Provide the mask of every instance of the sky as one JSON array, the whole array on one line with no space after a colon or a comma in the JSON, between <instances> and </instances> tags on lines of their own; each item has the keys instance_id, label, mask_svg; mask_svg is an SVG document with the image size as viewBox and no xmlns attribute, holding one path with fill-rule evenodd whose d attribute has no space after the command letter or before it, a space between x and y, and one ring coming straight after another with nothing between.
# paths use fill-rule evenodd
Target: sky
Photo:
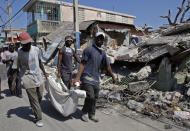
<instances>
[{"instance_id":1,"label":"sky","mask_svg":"<svg viewBox=\"0 0 190 131\"><path fill-rule=\"evenodd\" d=\"M168 15L168 11L170 8L171 12L171 20L174 21L174 19L178 11L177 6L181 6L182 0L79 0L79 4L88 6L117 12L131 15L136 16L134 23L137 26L142 26L146 24L152 26L154 30L155 29L159 28L158 27L168 23L167 19L160 18L160 16L166 16ZM26 28L27 24L27 17L26 13L22 12L21 12L14 18L12 24L13 28ZM0 0L0 16L1 14L0 22L0 26L5 22L8 20L8 15L2 10L6 10L7 4L7 0ZM10 0L10 3L12 3L12 15L13 15L26 4L29 0ZM61 0L59 1L69 2L73 3L73 0ZM187 14L186 12L186 18L190 18L190 10ZM9 26L9 24L6 25Z\"/></svg>"}]
</instances>

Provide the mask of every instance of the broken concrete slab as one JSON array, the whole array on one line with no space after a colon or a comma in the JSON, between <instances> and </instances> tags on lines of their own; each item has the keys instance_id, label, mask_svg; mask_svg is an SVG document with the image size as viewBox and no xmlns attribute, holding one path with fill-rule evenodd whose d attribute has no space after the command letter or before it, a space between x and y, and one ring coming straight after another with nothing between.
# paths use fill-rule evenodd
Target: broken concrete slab
<instances>
[{"instance_id":1,"label":"broken concrete slab","mask_svg":"<svg viewBox=\"0 0 190 131\"><path fill-rule=\"evenodd\" d=\"M108 55L114 56L117 57L117 60L124 61L126 61L132 58L136 55L138 54L138 48L130 49L129 48L125 46L120 46L118 50L114 50L113 52L113 50L109 50L107 51Z\"/></svg>"},{"instance_id":2,"label":"broken concrete slab","mask_svg":"<svg viewBox=\"0 0 190 131\"><path fill-rule=\"evenodd\" d=\"M139 112L140 112L145 108L143 104L139 102L137 102L134 100L129 100L127 104L127 107L130 109L135 110Z\"/></svg>"},{"instance_id":3,"label":"broken concrete slab","mask_svg":"<svg viewBox=\"0 0 190 131\"><path fill-rule=\"evenodd\" d=\"M162 31L162 35L165 36L172 35L184 32L190 29L190 23L183 23L175 26L171 26L168 28Z\"/></svg>"},{"instance_id":4,"label":"broken concrete slab","mask_svg":"<svg viewBox=\"0 0 190 131\"><path fill-rule=\"evenodd\" d=\"M135 93L141 91L141 90L145 90L149 88L149 83L146 81L139 81L137 82L132 82L128 84L128 90L130 90L130 91Z\"/></svg>"},{"instance_id":5,"label":"broken concrete slab","mask_svg":"<svg viewBox=\"0 0 190 131\"><path fill-rule=\"evenodd\" d=\"M58 38L48 47L47 51L43 53L42 58L42 62L45 63L49 62L49 61L55 53L59 45L63 38Z\"/></svg>"},{"instance_id":6,"label":"broken concrete slab","mask_svg":"<svg viewBox=\"0 0 190 131\"><path fill-rule=\"evenodd\" d=\"M147 66L143 67L143 68L139 70L140 71L136 73L132 73L129 75L135 77L139 80L142 80L148 78L151 73L151 71L152 71L150 66Z\"/></svg>"}]
</instances>

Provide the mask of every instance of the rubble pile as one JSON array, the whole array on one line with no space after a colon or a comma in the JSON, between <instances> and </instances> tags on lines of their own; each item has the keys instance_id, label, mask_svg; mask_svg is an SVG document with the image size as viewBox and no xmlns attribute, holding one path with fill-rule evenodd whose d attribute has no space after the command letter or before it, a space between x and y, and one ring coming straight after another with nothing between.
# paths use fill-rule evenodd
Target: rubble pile
<instances>
[{"instance_id":1,"label":"rubble pile","mask_svg":"<svg viewBox=\"0 0 190 131\"><path fill-rule=\"evenodd\" d=\"M84 27L81 31L81 51L88 46L93 43L93 34L98 31L104 32L107 38L107 42L102 49L104 49L110 59L110 63L118 81L116 85L112 84L112 78L105 75L101 77L101 87L99 103L103 108L107 104L117 103L124 105L130 109L148 116L152 118L157 119L162 117L170 119L180 124L183 124L187 126L190 118L190 106L189 102L190 90L190 63L189 65L190 57L190 23L188 22L157 29L157 30L148 33L144 32L135 31L135 27L129 25L125 25L125 29L121 28L113 28L116 26L112 23L105 23L110 25L108 26L103 26L102 21L91 22L80 24ZM44 59L44 63L48 63L52 58L56 56L57 49L60 45L60 39L54 39L54 42L51 47L43 57ZM50 69L50 73L55 73L55 69ZM56 59L53 61L51 65L56 65ZM133 64L133 68L129 67L129 64ZM121 27L121 25L117 25L117 27ZM126 28L130 27L130 29Z\"/></svg>"},{"instance_id":2,"label":"rubble pile","mask_svg":"<svg viewBox=\"0 0 190 131\"><path fill-rule=\"evenodd\" d=\"M134 45L135 44L130 43L129 46L119 46L117 50L109 50L107 51L108 55L113 56L117 56L117 60L121 61L138 62L149 62L159 57L167 54L171 57L180 57L177 55L182 55L183 58L189 54L190 40L190 35L188 31L188 27L190 26L190 23L183 23L178 25L170 27L166 29L159 30L159 34L157 30L148 35L142 36L139 38L139 42ZM185 54L180 54L183 53ZM171 59L174 60L176 59Z\"/></svg>"},{"instance_id":3,"label":"rubble pile","mask_svg":"<svg viewBox=\"0 0 190 131\"><path fill-rule=\"evenodd\" d=\"M107 50L108 55L117 57L116 61L134 62L144 65L141 63L148 63L143 67L139 70L134 71L130 71L126 74L118 77L118 84L116 85L111 84L111 78L103 79L101 86L100 97L106 100L105 102L112 103L116 102L126 106L130 109L140 113L148 116L154 119L165 118L169 119L175 122L180 125L184 125L188 127L190 118L190 106L189 102L190 90L189 64L190 44L190 35L189 28L190 24L189 22L169 27L165 29L160 29L146 36L140 41L135 45L133 44L128 46L118 46L118 49L114 50ZM153 64L154 66L150 65Z\"/></svg>"}]
</instances>

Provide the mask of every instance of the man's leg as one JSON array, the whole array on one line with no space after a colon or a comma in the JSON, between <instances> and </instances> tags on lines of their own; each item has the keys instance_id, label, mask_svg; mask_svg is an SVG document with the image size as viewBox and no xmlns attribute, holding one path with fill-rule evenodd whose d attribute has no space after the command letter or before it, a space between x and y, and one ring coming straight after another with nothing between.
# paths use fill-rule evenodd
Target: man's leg
<instances>
[{"instance_id":1,"label":"man's leg","mask_svg":"<svg viewBox=\"0 0 190 131\"><path fill-rule=\"evenodd\" d=\"M62 71L61 74L61 78L63 82L69 90L71 87L72 74L70 73L69 73Z\"/></svg>"},{"instance_id":2,"label":"man's leg","mask_svg":"<svg viewBox=\"0 0 190 131\"><path fill-rule=\"evenodd\" d=\"M16 82L16 93L18 97L22 98L22 89L21 80L17 75Z\"/></svg>"},{"instance_id":3,"label":"man's leg","mask_svg":"<svg viewBox=\"0 0 190 131\"><path fill-rule=\"evenodd\" d=\"M92 100L91 112L89 114L89 118L95 122L96 122L100 121L96 118L95 117L96 106L96 102L98 98L99 94L99 87L98 86L94 86L93 85L94 93L95 98L93 99Z\"/></svg>"},{"instance_id":4,"label":"man's leg","mask_svg":"<svg viewBox=\"0 0 190 131\"><path fill-rule=\"evenodd\" d=\"M88 118L85 118L89 116L86 114L88 114L92 112L92 106L94 105L92 105L95 98L93 86L89 84L84 84L83 86L82 84L82 89L86 91L86 95L87 95L85 99L85 100L82 111L83 113L82 119L85 121L88 121Z\"/></svg>"},{"instance_id":5,"label":"man's leg","mask_svg":"<svg viewBox=\"0 0 190 131\"><path fill-rule=\"evenodd\" d=\"M39 103L41 103L43 96L44 86L43 88L44 85L43 84L39 87L37 87L37 92Z\"/></svg>"},{"instance_id":6,"label":"man's leg","mask_svg":"<svg viewBox=\"0 0 190 131\"><path fill-rule=\"evenodd\" d=\"M11 75L8 75L8 82L9 90L11 95L14 95L13 86L12 88L12 84L13 80L12 82L13 79Z\"/></svg>"},{"instance_id":7,"label":"man's leg","mask_svg":"<svg viewBox=\"0 0 190 131\"><path fill-rule=\"evenodd\" d=\"M42 120L42 113L39 101L38 92L37 94L38 91L37 90L39 89L35 88L29 88L31 89L26 89L27 94L30 102L31 106L32 109L37 122L36 123L37 126L43 126L43 122L41 125L37 125L38 122Z\"/></svg>"},{"instance_id":8,"label":"man's leg","mask_svg":"<svg viewBox=\"0 0 190 131\"><path fill-rule=\"evenodd\" d=\"M1 77L0 79L0 99L1 99L5 98L1 95Z\"/></svg>"}]
</instances>

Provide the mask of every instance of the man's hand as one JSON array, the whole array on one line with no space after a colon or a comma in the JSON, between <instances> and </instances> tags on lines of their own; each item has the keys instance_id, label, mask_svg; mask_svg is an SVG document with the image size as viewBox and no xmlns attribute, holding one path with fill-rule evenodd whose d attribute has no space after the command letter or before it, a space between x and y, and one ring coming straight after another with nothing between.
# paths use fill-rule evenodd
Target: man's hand
<instances>
[{"instance_id":1,"label":"man's hand","mask_svg":"<svg viewBox=\"0 0 190 131\"><path fill-rule=\"evenodd\" d=\"M59 71L57 74L58 79L59 78L61 77L61 73Z\"/></svg>"},{"instance_id":2,"label":"man's hand","mask_svg":"<svg viewBox=\"0 0 190 131\"><path fill-rule=\"evenodd\" d=\"M113 84L117 84L117 79L114 77L112 77L113 81Z\"/></svg>"},{"instance_id":3,"label":"man's hand","mask_svg":"<svg viewBox=\"0 0 190 131\"><path fill-rule=\"evenodd\" d=\"M48 76L47 72L46 74L45 72L44 75L47 81Z\"/></svg>"},{"instance_id":4,"label":"man's hand","mask_svg":"<svg viewBox=\"0 0 190 131\"><path fill-rule=\"evenodd\" d=\"M76 79L72 79L72 85L75 85L76 82L79 82L81 85L81 81L75 78Z\"/></svg>"}]
</instances>

